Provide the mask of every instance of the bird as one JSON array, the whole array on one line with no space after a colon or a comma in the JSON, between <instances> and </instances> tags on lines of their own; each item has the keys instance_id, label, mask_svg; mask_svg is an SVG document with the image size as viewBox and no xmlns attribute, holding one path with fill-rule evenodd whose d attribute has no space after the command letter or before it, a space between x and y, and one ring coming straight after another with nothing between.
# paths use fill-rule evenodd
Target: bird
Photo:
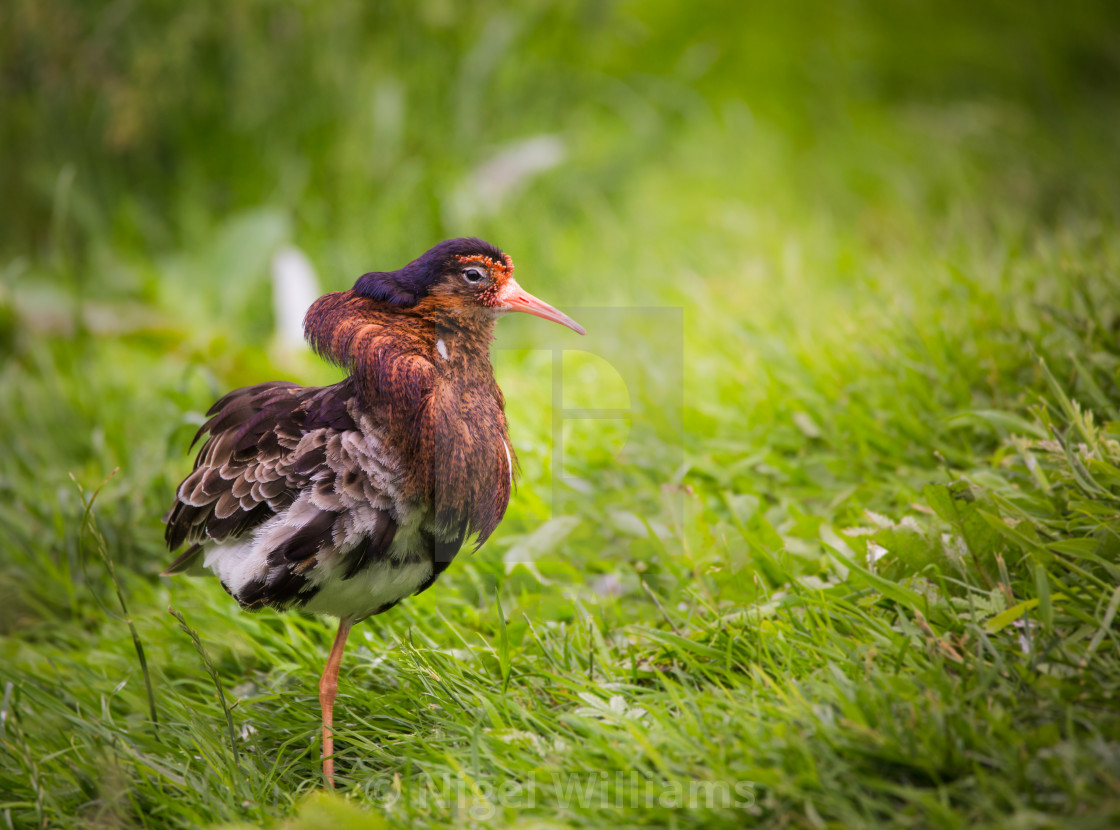
<instances>
[{"instance_id":1,"label":"bird","mask_svg":"<svg viewBox=\"0 0 1120 830\"><path fill-rule=\"evenodd\" d=\"M243 609L293 610L338 618L338 628L319 683L323 776L329 788L335 785L333 715L339 669L351 626L431 587L469 539L477 549L491 536L506 511L517 473L517 457L510 443L504 400L489 359L496 322L507 313L523 312L561 324L583 336L585 330L570 317L519 287L510 256L490 243L474 237L445 240L396 271L363 273L349 290L324 294L310 306L304 319L304 335L316 354L346 371L345 379L330 386L308 387L280 380L235 389L214 403L190 447L206 437L164 520L169 551L188 545L162 575L213 573Z\"/></svg>"}]
</instances>

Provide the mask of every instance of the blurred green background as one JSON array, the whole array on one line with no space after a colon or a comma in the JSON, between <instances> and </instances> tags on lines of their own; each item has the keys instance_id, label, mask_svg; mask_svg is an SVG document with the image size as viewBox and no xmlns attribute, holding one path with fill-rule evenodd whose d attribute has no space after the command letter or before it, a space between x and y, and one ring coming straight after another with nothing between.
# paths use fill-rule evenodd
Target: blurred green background
<instances>
[{"instance_id":1,"label":"blurred green background","mask_svg":"<svg viewBox=\"0 0 1120 830\"><path fill-rule=\"evenodd\" d=\"M1120 728L1110 699L1116 684L1117 485L1100 466L1115 448L1119 366L1120 4L1108 2L672 2L372 3L7 0L0 9L0 635L6 726L0 812L10 824L189 826L286 814L316 780L315 681L330 633L317 620L237 613L214 581L164 580L161 516L189 463L185 449L207 406L227 388L275 378L330 383L338 373L277 341L269 269L274 254L292 244L310 257L324 291L346 288L364 271L396 268L443 238L478 234L512 253L522 285L555 305L682 308L683 436L634 433L624 455L618 422L580 422L564 435L566 484L553 483L550 358L513 349L494 356L524 474L504 525L476 556L462 557L434 590L371 623L349 660L342 698L355 717L343 766L362 800L470 757L476 781L524 769L594 769L645 763L664 780L753 780L760 790L752 811L633 812L634 823L906 824L1051 826L1063 814L1115 818ZM189 639L163 611L171 600L197 628L256 743L230 762L220 705ZM578 406L626 406L609 370L578 357L563 382ZM155 736L130 632L110 612L114 581L96 551L111 559L147 655L163 726ZM980 532L927 489L967 480L983 509L1022 536ZM1039 622L1071 674L1040 671L1007 617L1049 608ZM665 716L654 725L588 728L587 695ZM888 583L852 588L837 552L862 557L884 548ZM819 630L805 634L797 585L829 586ZM945 655L992 636L991 658L946 670ZM1075 463L1046 419L1072 429L1090 458ZM596 826L619 818L590 808L561 812L564 823ZM392 821L439 826L453 811L387 814ZM470 704L428 678L452 673ZM875 653L895 653L894 674L871 668ZM87 515L90 494L117 468L97 500L96 529ZM760 651L779 641L799 645L769 662ZM924 617L894 609L920 594ZM1098 494L1080 479L1083 469L1102 477ZM631 388L634 406L665 403ZM416 715L417 698L447 713Z\"/></svg>"},{"instance_id":2,"label":"blurred green background","mask_svg":"<svg viewBox=\"0 0 1120 830\"><path fill-rule=\"evenodd\" d=\"M609 269L624 252L634 274L701 263L704 249L725 249L728 264L751 253L751 228L738 211L805 221L814 214L890 239L892 227L881 214L919 212L927 222L953 220L977 197L978 176L985 173L1052 222L1088 198L1110 196L1108 168L1088 175L1085 162L1114 137L1116 12L1112 4L930 3L593 3L457 4L440 0L412 4L236 2L88 4L13 0L3 10L3 253L101 296L151 297L161 257L198 249L250 211L271 235L298 242L330 278L342 283L372 264L402 262L434 240L468 232L494 237L555 279L570 296L635 300L628 276ZM504 146L543 133L563 142L565 162L507 201L457 209L455 192Z\"/></svg>"}]
</instances>

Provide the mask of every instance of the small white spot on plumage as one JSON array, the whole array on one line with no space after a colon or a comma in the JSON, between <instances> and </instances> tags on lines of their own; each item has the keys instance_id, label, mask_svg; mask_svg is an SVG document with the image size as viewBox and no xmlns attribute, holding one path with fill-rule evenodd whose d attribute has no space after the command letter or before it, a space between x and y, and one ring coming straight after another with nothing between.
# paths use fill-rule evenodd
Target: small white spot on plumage
<instances>
[{"instance_id":1,"label":"small white spot on plumage","mask_svg":"<svg viewBox=\"0 0 1120 830\"><path fill-rule=\"evenodd\" d=\"M437 340L436 347L440 355L445 361L449 360L448 351L444 340L441 338Z\"/></svg>"},{"instance_id":2,"label":"small white spot on plumage","mask_svg":"<svg viewBox=\"0 0 1120 830\"><path fill-rule=\"evenodd\" d=\"M507 442L503 438L503 444L507 460L507 468L508 468L510 484L512 485L513 479L513 473L511 453Z\"/></svg>"}]
</instances>

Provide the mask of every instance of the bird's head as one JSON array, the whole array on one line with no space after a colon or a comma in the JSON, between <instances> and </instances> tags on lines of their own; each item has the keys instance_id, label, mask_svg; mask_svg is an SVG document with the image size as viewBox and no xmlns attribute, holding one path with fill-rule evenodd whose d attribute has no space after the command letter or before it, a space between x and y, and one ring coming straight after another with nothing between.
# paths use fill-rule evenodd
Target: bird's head
<instances>
[{"instance_id":1,"label":"bird's head","mask_svg":"<svg viewBox=\"0 0 1120 830\"><path fill-rule=\"evenodd\" d=\"M447 313L496 318L508 312L525 312L567 326L581 335L587 332L568 316L522 289L513 276L514 266L510 257L495 246L476 238L459 238L440 243L409 264L394 272L376 272L363 275L353 287L356 293L400 307L410 308L421 304Z\"/></svg>"}]
</instances>

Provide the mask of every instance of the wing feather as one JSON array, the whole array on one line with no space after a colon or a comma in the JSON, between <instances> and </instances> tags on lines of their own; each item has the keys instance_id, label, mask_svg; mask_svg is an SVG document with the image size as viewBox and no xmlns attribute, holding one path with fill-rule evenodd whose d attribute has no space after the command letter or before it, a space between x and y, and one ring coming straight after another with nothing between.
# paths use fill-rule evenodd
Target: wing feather
<instances>
[{"instance_id":1,"label":"wing feather","mask_svg":"<svg viewBox=\"0 0 1120 830\"><path fill-rule=\"evenodd\" d=\"M194 469L178 488L176 502L166 518L165 540L172 551L184 543L198 544L231 540L251 531L290 506L322 468L325 458L324 419L332 428L357 429L344 404L350 390L344 385L321 388L307 388L284 382L274 382L234 390L215 403L195 440L208 435L196 458ZM321 434L316 438L306 441L308 434Z\"/></svg>"}]
</instances>

